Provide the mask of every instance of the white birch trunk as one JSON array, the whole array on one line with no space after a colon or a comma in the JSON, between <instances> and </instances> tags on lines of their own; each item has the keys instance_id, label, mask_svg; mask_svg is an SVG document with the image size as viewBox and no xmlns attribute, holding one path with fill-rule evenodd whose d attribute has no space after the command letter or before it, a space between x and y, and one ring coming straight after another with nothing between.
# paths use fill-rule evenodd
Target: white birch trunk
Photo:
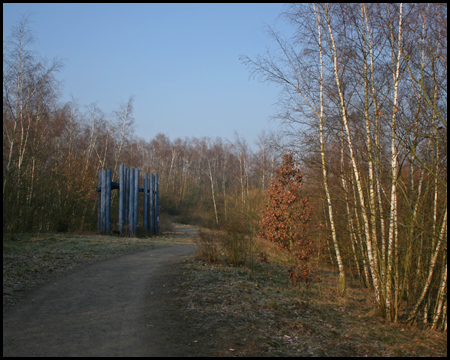
<instances>
[{"instance_id":1,"label":"white birch trunk","mask_svg":"<svg viewBox=\"0 0 450 360\"><path fill-rule=\"evenodd\" d=\"M338 291L339 295L344 296L346 291L346 287L345 272L337 238L330 193L328 182L327 165L326 167L323 131L323 119L324 115L323 96L323 57L321 31L321 19L319 10L313 4L316 15L316 20L318 28L320 63L321 74L320 75L320 103L319 126L319 137L321 157L323 180L330 223L333 245L335 250L339 273L339 278Z\"/></svg>"},{"instance_id":2,"label":"white birch trunk","mask_svg":"<svg viewBox=\"0 0 450 360\"><path fill-rule=\"evenodd\" d=\"M398 39L397 41L398 51L396 60L394 56L394 49L392 49L393 78L394 82L393 107L392 113L391 128L391 182L391 190L390 223L389 227L387 261L388 263L387 269L386 284L386 314L390 322L394 320L394 313L397 310L393 308L393 301L396 295L392 292L393 282L393 274L392 274L396 252L397 240L398 235L397 226L398 222L397 193L398 161L398 156L396 144L396 117L398 101L399 78L401 54L402 17L402 12L403 4L400 4ZM390 22L392 44L394 44L394 38L392 26ZM394 270L398 273L398 267Z\"/></svg>"},{"instance_id":3,"label":"white birch trunk","mask_svg":"<svg viewBox=\"0 0 450 360\"><path fill-rule=\"evenodd\" d=\"M432 328L433 330L437 329L437 325L443 309L444 298L446 298L447 292L446 293L447 283L447 261L446 261L442 276L441 277L441 284L439 289L437 305L436 304L436 309L434 313Z\"/></svg>"},{"instance_id":4,"label":"white birch trunk","mask_svg":"<svg viewBox=\"0 0 450 360\"><path fill-rule=\"evenodd\" d=\"M131 97L128 101L127 105L125 107L123 114L122 122L121 137L117 154L115 161L115 164L113 172L115 174L117 169L118 163L122 150L124 142L126 130L126 126L128 123L129 118L132 111L133 103L133 98Z\"/></svg>"},{"instance_id":5,"label":"white birch trunk","mask_svg":"<svg viewBox=\"0 0 450 360\"><path fill-rule=\"evenodd\" d=\"M211 183L211 187L213 203L215 214L216 224L218 225L219 223L217 209L215 197L214 182L213 176L212 174L211 165L209 160L208 158L209 174L209 178Z\"/></svg>"},{"instance_id":6,"label":"white birch trunk","mask_svg":"<svg viewBox=\"0 0 450 360\"><path fill-rule=\"evenodd\" d=\"M353 170L362 214L364 222L364 227L369 259L376 299L383 312L383 302L381 298L380 286L376 264L375 255L372 246L372 240L370 230L369 220L365 204L364 196L360 173L357 164L353 148L353 142L351 136L344 99L341 83L338 72L337 51L331 26L331 21L328 7L325 7L327 22L330 38L330 49L332 58L334 65L334 71L336 83L340 101L341 110L341 114L345 129L349 148L352 166Z\"/></svg>"},{"instance_id":7,"label":"white birch trunk","mask_svg":"<svg viewBox=\"0 0 450 360\"><path fill-rule=\"evenodd\" d=\"M432 258L431 258L428 272L428 276L423 288L420 296L409 316L407 322L411 322L414 319L418 312L419 308L424 300L432 281L432 278L436 264L437 259L441 246L443 242L446 237L447 221L447 209L446 207L444 217L442 223L440 234L436 247L433 252Z\"/></svg>"},{"instance_id":8,"label":"white birch trunk","mask_svg":"<svg viewBox=\"0 0 450 360\"><path fill-rule=\"evenodd\" d=\"M369 112L370 101L369 100L369 72L368 63L371 51L370 34L366 12L365 5L361 4L361 14L363 22L365 22L367 26L362 29L363 50L364 66L364 111L367 153L368 157L369 183L369 217L368 221L371 226L372 246L376 252L377 233L376 218L376 203L375 180L374 163L372 145L372 135ZM376 253L372 253L375 271L379 274L380 268L378 262L378 256ZM369 52L367 49L369 46Z\"/></svg>"}]
</instances>

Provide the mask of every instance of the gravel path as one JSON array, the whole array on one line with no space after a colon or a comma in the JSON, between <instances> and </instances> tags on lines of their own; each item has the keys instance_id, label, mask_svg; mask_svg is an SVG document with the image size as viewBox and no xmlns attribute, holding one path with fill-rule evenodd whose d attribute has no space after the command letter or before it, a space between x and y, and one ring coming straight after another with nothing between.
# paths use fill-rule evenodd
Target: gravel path
<instances>
[{"instance_id":1,"label":"gravel path","mask_svg":"<svg viewBox=\"0 0 450 360\"><path fill-rule=\"evenodd\" d=\"M3 356L197 356L203 353L190 329L190 324L183 315L183 307L176 303L175 287L182 279L182 267L184 258L194 252L194 244L181 244L156 249L125 256L110 261L94 264L39 289L22 301L3 318Z\"/></svg>"}]
</instances>

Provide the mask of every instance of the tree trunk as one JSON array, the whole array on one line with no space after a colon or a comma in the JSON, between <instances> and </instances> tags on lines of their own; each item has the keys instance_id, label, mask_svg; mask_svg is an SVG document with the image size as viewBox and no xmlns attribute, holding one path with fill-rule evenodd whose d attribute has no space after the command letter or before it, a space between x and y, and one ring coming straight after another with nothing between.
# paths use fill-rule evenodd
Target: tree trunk
<instances>
[{"instance_id":1,"label":"tree trunk","mask_svg":"<svg viewBox=\"0 0 450 360\"><path fill-rule=\"evenodd\" d=\"M316 19L318 30L320 65L320 101L319 128L319 136L323 182L326 196L326 200L331 230L332 240L336 255L339 272L339 277L338 292L340 296L344 296L346 291L346 285L345 272L337 238L330 192L328 184L328 180L327 167L325 159L325 153L323 133L323 119L324 115L323 94L323 57L321 33L321 22L320 13L313 4L316 14Z\"/></svg>"}]
</instances>

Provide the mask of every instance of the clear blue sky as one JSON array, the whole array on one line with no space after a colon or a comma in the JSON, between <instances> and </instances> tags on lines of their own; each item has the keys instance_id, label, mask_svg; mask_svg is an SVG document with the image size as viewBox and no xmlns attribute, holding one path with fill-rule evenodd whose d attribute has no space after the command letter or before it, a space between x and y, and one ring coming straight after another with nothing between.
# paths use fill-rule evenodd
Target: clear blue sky
<instances>
[{"instance_id":1,"label":"clear blue sky","mask_svg":"<svg viewBox=\"0 0 450 360\"><path fill-rule=\"evenodd\" d=\"M276 123L269 123L270 116L274 114L279 88L272 84L262 83L255 79L249 79L249 71L239 60L239 55L246 55L253 59L275 45L263 30L266 24L284 32L288 27L278 16L285 9L283 4L263 4L3 4L3 37L9 35L11 27L21 19L21 15L31 14L31 28L38 41L34 47L41 55L49 59L57 57L66 59L65 66L58 79L63 80L62 100L70 100L72 95L82 105L97 103L98 107L106 113L118 109L120 103L126 102L131 94L135 96L134 111L136 135L149 140L162 131L172 139L179 137L221 136L233 141L235 130L252 145L259 133L265 129L276 128Z\"/></svg>"}]
</instances>

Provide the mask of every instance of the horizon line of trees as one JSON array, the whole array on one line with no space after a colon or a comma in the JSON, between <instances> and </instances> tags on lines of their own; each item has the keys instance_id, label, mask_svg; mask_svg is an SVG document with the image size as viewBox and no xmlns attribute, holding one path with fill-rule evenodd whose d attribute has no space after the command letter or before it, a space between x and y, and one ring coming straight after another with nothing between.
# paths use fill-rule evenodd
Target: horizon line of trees
<instances>
[{"instance_id":1,"label":"horizon line of trees","mask_svg":"<svg viewBox=\"0 0 450 360\"><path fill-rule=\"evenodd\" d=\"M159 173L162 211L178 217L180 221L192 221L217 227L227 219L227 195L238 192L242 200L254 186L265 190L272 177L279 155L274 146L274 135L261 134L255 152L251 150L245 140L236 135L234 143L219 137L215 139L201 138L169 139L165 134L157 134L153 139L145 140L134 135L133 96L110 114L106 114L94 104L82 106L74 100L64 103L60 101L59 86L56 75L63 69L63 62L58 59L51 61L41 58L32 48L34 41L28 18L23 18L4 43L3 66L3 232L56 231L96 231L98 170L112 168L112 179L117 179L120 164L140 168L144 173ZM116 222L116 211L112 210L112 225ZM113 191L112 200L114 210L117 197Z\"/></svg>"}]
</instances>

